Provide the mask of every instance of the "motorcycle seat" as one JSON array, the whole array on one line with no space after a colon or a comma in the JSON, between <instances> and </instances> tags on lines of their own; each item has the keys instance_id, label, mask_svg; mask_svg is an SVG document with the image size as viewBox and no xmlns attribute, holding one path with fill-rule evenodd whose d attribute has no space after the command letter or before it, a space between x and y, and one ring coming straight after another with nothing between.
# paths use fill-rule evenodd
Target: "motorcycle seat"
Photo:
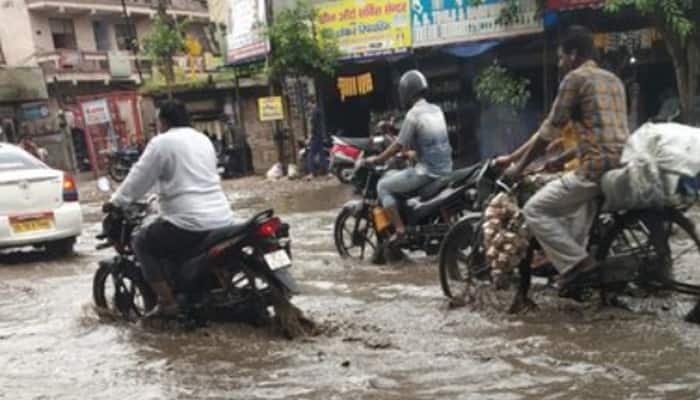
<instances>
[{"instance_id":1,"label":"motorcycle seat","mask_svg":"<svg viewBox=\"0 0 700 400\"><path fill-rule=\"evenodd\" d=\"M451 175L439 178L424 186L418 190L417 195L424 201L430 199L436 195L450 184L451 180Z\"/></svg>"},{"instance_id":2,"label":"motorcycle seat","mask_svg":"<svg viewBox=\"0 0 700 400\"><path fill-rule=\"evenodd\" d=\"M200 248L207 249L231 237L233 237L245 231L253 223L249 221L242 224L235 224L225 227L214 230L208 233L200 244Z\"/></svg>"},{"instance_id":3,"label":"motorcycle seat","mask_svg":"<svg viewBox=\"0 0 700 400\"><path fill-rule=\"evenodd\" d=\"M362 150L369 150L372 144L371 139L367 138L344 137L336 137L340 140L349 145L353 146Z\"/></svg>"},{"instance_id":4,"label":"motorcycle seat","mask_svg":"<svg viewBox=\"0 0 700 400\"><path fill-rule=\"evenodd\" d=\"M425 186L420 188L415 195L420 196L421 201L425 201L434 197L450 185L459 184L463 182L479 170L479 165L476 165L457 170L446 176L437 179Z\"/></svg>"},{"instance_id":5,"label":"motorcycle seat","mask_svg":"<svg viewBox=\"0 0 700 400\"><path fill-rule=\"evenodd\" d=\"M206 236L198 247L203 251L205 251L211 247L227 239L234 237L243 233L260 222L263 219L270 217L272 213L271 209L257 214L241 224L234 224L211 231Z\"/></svg>"}]
</instances>

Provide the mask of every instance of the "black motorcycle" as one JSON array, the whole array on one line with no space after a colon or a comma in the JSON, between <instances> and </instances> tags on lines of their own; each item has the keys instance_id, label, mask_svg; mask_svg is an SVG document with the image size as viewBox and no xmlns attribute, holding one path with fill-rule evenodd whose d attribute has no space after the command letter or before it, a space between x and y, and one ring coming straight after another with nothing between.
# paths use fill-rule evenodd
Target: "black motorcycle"
<instances>
[{"instance_id":1,"label":"black motorcycle","mask_svg":"<svg viewBox=\"0 0 700 400\"><path fill-rule=\"evenodd\" d=\"M133 148L127 148L112 152L109 156L109 161L108 172L110 177L117 182L122 182L128 174L133 164L137 162L141 154L140 150Z\"/></svg>"},{"instance_id":2,"label":"black motorcycle","mask_svg":"<svg viewBox=\"0 0 700 400\"><path fill-rule=\"evenodd\" d=\"M467 212L478 207L475 179L481 165L475 165L454 172L448 176L439 179L400 199L400 212L407 228L406 237L398 246L400 250L416 251L421 250L432 256L438 253L442 240L451 225ZM353 174L352 181L357 193L362 195L362 199L352 200L345 204L335 222L334 237L336 248L341 256L364 260L367 256L374 264L381 264L385 262L388 249L386 245L393 229L385 212L380 206L377 194L377 184L389 167L365 165L360 163Z\"/></svg>"},{"instance_id":3,"label":"black motorcycle","mask_svg":"<svg viewBox=\"0 0 700 400\"><path fill-rule=\"evenodd\" d=\"M256 215L240 225L233 225L211 232L198 247L193 249L184 259L166 261L172 265L165 269L168 281L174 289L179 304L187 321L204 321L208 320L262 322L268 319L268 307L288 301L297 290L297 285L288 270L291 266L289 226L276 217L271 209ZM135 231L142 225L149 214L150 202L136 204L126 209L112 208L107 211L102 224L103 230L97 237L103 241L97 248L113 247L116 251L116 256L100 262L93 281L93 297L96 305L128 320L139 319L156 305L156 296L144 279L140 265L131 248L131 239Z\"/></svg>"}]
</instances>

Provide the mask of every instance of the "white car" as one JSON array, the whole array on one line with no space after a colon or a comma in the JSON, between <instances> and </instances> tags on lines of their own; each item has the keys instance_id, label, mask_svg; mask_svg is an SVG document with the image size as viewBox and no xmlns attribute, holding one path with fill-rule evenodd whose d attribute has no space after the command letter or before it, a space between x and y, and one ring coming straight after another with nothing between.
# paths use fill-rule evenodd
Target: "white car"
<instances>
[{"instance_id":1,"label":"white car","mask_svg":"<svg viewBox=\"0 0 700 400\"><path fill-rule=\"evenodd\" d=\"M5 143L0 143L0 248L28 246L43 247L51 253L58 255L66 255L71 253L77 237L81 234L82 220L82 213L78 198L78 190L73 177L62 171L53 169L19 147Z\"/></svg>"}]
</instances>

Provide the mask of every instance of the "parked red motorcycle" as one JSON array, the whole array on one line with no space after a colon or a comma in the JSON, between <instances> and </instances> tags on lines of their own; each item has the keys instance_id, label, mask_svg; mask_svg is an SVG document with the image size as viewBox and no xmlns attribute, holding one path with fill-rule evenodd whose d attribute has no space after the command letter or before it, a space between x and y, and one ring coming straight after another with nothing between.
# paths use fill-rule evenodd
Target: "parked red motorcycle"
<instances>
[{"instance_id":1,"label":"parked red motorcycle","mask_svg":"<svg viewBox=\"0 0 700 400\"><path fill-rule=\"evenodd\" d=\"M375 135L370 138L361 138L345 137L334 135L332 137L332 146L330 152L330 162L329 169L343 183L350 183L357 162L360 158L381 153L385 149L393 142L398 134L398 130L393 122L385 120L378 123Z\"/></svg>"}]
</instances>

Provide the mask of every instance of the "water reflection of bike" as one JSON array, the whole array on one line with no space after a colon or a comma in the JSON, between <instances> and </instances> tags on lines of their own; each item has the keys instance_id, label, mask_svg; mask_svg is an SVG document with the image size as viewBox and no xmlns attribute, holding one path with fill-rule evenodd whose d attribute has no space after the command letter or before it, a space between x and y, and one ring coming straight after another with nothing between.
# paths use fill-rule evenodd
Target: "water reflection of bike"
<instances>
[{"instance_id":1,"label":"water reflection of bike","mask_svg":"<svg viewBox=\"0 0 700 400\"><path fill-rule=\"evenodd\" d=\"M288 271L291 266L289 228L269 210L256 215L244 223L213 231L183 260L168 260L172 267L166 269L167 279L175 291L177 299L188 320L243 320L256 323L261 322L268 316L268 307L288 300L297 289L296 284ZM117 253L114 257L101 261L94 276L93 293L95 304L102 309L108 309L129 320L142 317L156 305L156 297L144 278L139 264L131 248L131 236L144 222L150 213L152 198L148 201L137 203L127 209L113 208L107 210L102 225L103 231L97 237L104 242L98 245L98 249L113 247ZM101 183L101 190L108 190L109 183Z\"/></svg>"},{"instance_id":2,"label":"water reflection of bike","mask_svg":"<svg viewBox=\"0 0 700 400\"><path fill-rule=\"evenodd\" d=\"M122 182L128 174L133 164L137 162L141 154L141 151L135 148L127 148L115 151L109 154L109 163L108 172L110 177L117 182Z\"/></svg>"},{"instance_id":3,"label":"water reflection of bike","mask_svg":"<svg viewBox=\"0 0 700 400\"><path fill-rule=\"evenodd\" d=\"M411 251L424 250L428 255L437 254L443 237L447 232L450 225L458 219L464 212L473 208L476 194L473 184L473 179L480 166L473 166L453 172L451 175L438 179L413 193L404 196L401 200L400 211L407 227L406 240L398 246L402 249ZM385 246L392 229L389 218L379 205L377 194L377 182L387 171L387 167L366 165L360 163L354 172L352 180L357 192L362 195L361 199L348 201L336 219L334 234L336 248L341 256L361 259L370 258L372 262L379 264L385 262Z\"/></svg>"},{"instance_id":4,"label":"water reflection of bike","mask_svg":"<svg viewBox=\"0 0 700 400\"><path fill-rule=\"evenodd\" d=\"M575 283L572 296L583 301L592 288L601 289L601 299L608 303L616 303L618 294L630 293L630 289L637 289L646 296L673 292L688 296L677 300L693 305L700 294L700 270L694 260L700 250L700 243L694 223L684 215L683 208L667 208L663 209L620 212L599 212L590 233L589 251L603 266L594 273ZM453 226L445 238L440 251L440 281L444 294L454 301L463 302L474 287L491 280L490 266L487 262L483 230L484 215L466 217ZM479 198L483 205L498 192L508 192L515 196L522 205L530 193L522 183L508 185L499 179L500 172L494 163L487 162L478 175ZM540 246L533 238L527 255L517 268L518 276L518 290L510 310L514 312L535 304L527 297L531 284L533 254ZM692 257L688 262L680 259L687 255Z\"/></svg>"}]
</instances>

